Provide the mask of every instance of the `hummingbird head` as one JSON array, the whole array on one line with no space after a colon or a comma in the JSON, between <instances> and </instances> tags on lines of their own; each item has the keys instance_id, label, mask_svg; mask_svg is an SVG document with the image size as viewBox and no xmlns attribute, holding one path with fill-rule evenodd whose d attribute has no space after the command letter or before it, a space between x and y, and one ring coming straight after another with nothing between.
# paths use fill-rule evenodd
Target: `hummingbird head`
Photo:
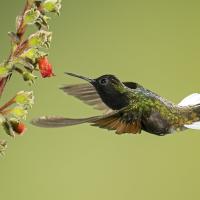
<instances>
[{"instance_id":1,"label":"hummingbird head","mask_svg":"<svg viewBox=\"0 0 200 200\"><path fill-rule=\"evenodd\" d=\"M95 79L93 79L78 75L71 73L65 73L68 75L83 79L87 81L94 86L97 92L101 98L104 103L109 107L114 110L118 110L128 105L129 103L128 92L126 88L122 82L117 78L113 75L104 75L99 77Z\"/></svg>"},{"instance_id":2,"label":"hummingbird head","mask_svg":"<svg viewBox=\"0 0 200 200\"><path fill-rule=\"evenodd\" d=\"M112 94L117 92L118 93L122 93L126 92L125 88L123 84L123 83L119 82L121 81L113 75L104 75L99 77L93 80L95 81L92 83L94 87L95 87L97 91L105 93L103 92L105 92L109 94Z\"/></svg>"}]
</instances>

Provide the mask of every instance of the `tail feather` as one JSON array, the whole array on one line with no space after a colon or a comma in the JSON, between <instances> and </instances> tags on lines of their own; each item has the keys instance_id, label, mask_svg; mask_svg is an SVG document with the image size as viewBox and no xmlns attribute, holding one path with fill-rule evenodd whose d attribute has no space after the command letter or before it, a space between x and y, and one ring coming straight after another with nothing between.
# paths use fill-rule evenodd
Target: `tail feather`
<instances>
[{"instance_id":1,"label":"tail feather","mask_svg":"<svg viewBox=\"0 0 200 200\"><path fill-rule=\"evenodd\" d=\"M192 107L193 112L197 115L197 118L199 121L195 121L191 124L189 124L183 125L187 128L191 129L200 130L200 98L200 94L196 93L192 94L183 99L178 105L182 107L184 107L188 106Z\"/></svg>"},{"instance_id":2,"label":"tail feather","mask_svg":"<svg viewBox=\"0 0 200 200\"><path fill-rule=\"evenodd\" d=\"M200 104L200 94L196 93L192 94L184 98L178 105L181 106L193 106L199 104Z\"/></svg>"},{"instance_id":3,"label":"tail feather","mask_svg":"<svg viewBox=\"0 0 200 200\"><path fill-rule=\"evenodd\" d=\"M198 122L195 122L189 125L184 125L185 127L191 129L200 130L200 121L196 121Z\"/></svg>"}]
</instances>

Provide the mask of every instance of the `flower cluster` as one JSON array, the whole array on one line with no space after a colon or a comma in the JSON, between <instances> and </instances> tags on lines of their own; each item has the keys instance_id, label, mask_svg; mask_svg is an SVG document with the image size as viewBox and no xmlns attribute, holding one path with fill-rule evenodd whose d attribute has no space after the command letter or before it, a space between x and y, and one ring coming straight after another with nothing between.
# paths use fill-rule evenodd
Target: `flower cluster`
<instances>
[{"instance_id":1,"label":"flower cluster","mask_svg":"<svg viewBox=\"0 0 200 200\"><path fill-rule=\"evenodd\" d=\"M8 34L11 40L12 46L11 53L6 61L0 64L0 98L2 94L7 81L9 81L13 72L19 73L22 77L22 79L30 84L33 84L36 78L35 72L39 71L43 79L44 78L54 76L53 70L51 65L48 60L48 54L46 51L50 46L51 41L52 37L52 32L49 32L49 28L48 21L50 20L49 13L55 13L58 15L60 14L61 4L61 0L27 0L23 13L17 17L16 22L16 32L9 32ZM28 109L32 107L34 98L32 92L27 92L21 91L16 94L13 98L0 107L0 123L4 129L7 134L11 136L19 135L23 134L26 129L25 124L22 122L26 117ZM26 37L24 36L28 26L36 26L37 31ZM6 142L0 140L0 154L6 147Z\"/></svg>"},{"instance_id":2,"label":"flower cluster","mask_svg":"<svg viewBox=\"0 0 200 200\"><path fill-rule=\"evenodd\" d=\"M33 92L30 92L20 91L9 101L0 108L0 122L2 125L7 134L14 137L16 133L17 134L21 134L24 133L25 129L25 125L22 122L23 119L26 119L27 112L29 108L31 108L34 102L34 99Z\"/></svg>"},{"instance_id":3,"label":"flower cluster","mask_svg":"<svg viewBox=\"0 0 200 200\"><path fill-rule=\"evenodd\" d=\"M60 13L61 4L60 0L38 0L30 2L30 0L27 3L25 10L22 16L17 17L16 29L16 33L12 32L8 32L10 37L13 45L13 49L9 61L3 62L5 63L0 64L0 77L6 77L10 75L14 70L20 73L25 81L28 81L29 83L33 83L36 77L32 72L40 70L42 77L49 77L52 76L52 64L45 65L47 66L41 65L46 68L47 68L45 76L43 76L43 69L40 65L40 60L44 58L44 56L47 61L47 53L43 51L44 48L49 49L52 37L52 33L48 31L49 27L48 24L48 20L51 18L45 15L50 12ZM31 26L29 25L34 25L38 28L38 32L31 34L27 39L23 39L24 34L27 26Z\"/></svg>"}]
</instances>

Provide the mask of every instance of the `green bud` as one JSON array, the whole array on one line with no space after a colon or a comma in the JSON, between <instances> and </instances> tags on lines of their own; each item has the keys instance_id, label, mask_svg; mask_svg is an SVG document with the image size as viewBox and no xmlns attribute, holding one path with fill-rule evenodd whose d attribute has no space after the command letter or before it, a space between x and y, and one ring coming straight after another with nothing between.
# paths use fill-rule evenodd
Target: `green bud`
<instances>
[{"instance_id":1,"label":"green bud","mask_svg":"<svg viewBox=\"0 0 200 200\"><path fill-rule=\"evenodd\" d=\"M10 69L7 68L9 67L2 65L0 65L0 77L5 77L10 73Z\"/></svg>"},{"instance_id":2,"label":"green bud","mask_svg":"<svg viewBox=\"0 0 200 200\"><path fill-rule=\"evenodd\" d=\"M6 133L11 136L14 137L15 135L14 131L9 121L6 119L2 124L3 127Z\"/></svg>"},{"instance_id":3,"label":"green bud","mask_svg":"<svg viewBox=\"0 0 200 200\"><path fill-rule=\"evenodd\" d=\"M28 40L28 43L29 47L35 47L33 48L41 47L45 47L49 48L50 46L51 39L52 37L52 33L47 31L41 30L37 32L36 33L31 35Z\"/></svg>"},{"instance_id":4,"label":"green bud","mask_svg":"<svg viewBox=\"0 0 200 200\"><path fill-rule=\"evenodd\" d=\"M31 73L27 72L23 72L23 77L24 81L33 81L33 83L36 78L37 80L37 76L36 76Z\"/></svg>"},{"instance_id":5,"label":"green bud","mask_svg":"<svg viewBox=\"0 0 200 200\"><path fill-rule=\"evenodd\" d=\"M29 106L27 107L32 107L32 106L34 103L34 98L32 90L31 92L19 91L21 92L18 92L15 98L15 102L20 105L22 105L26 107Z\"/></svg>"},{"instance_id":6,"label":"green bud","mask_svg":"<svg viewBox=\"0 0 200 200\"><path fill-rule=\"evenodd\" d=\"M42 2L41 6L45 12L54 12L58 14L58 15L60 14L61 4L61 0L46 0Z\"/></svg>"},{"instance_id":7,"label":"green bud","mask_svg":"<svg viewBox=\"0 0 200 200\"><path fill-rule=\"evenodd\" d=\"M24 15L24 24L31 25L36 23L38 18L39 18L40 14L39 10L33 8L31 9L26 11Z\"/></svg>"},{"instance_id":8,"label":"green bud","mask_svg":"<svg viewBox=\"0 0 200 200\"><path fill-rule=\"evenodd\" d=\"M28 114L27 110L23 107L21 106L17 106L15 107L10 110L10 114L11 114L18 119L26 119L26 115Z\"/></svg>"},{"instance_id":9,"label":"green bud","mask_svg":"<svg viewBox=\"0 0 200 200\"><path fill-rule=\"evenodd\" d=\"M20 57L16 59L16 64L19 64L23 66L28 72L32 73L33 71L36 67L34 64L35 62L32 60L28 58L24 58ZM22 74L23 74L23 70L19 70L18 68L18 72ZM16 71L16 66L15 69Z\"/></svg>"},{"instance_id":10,"label":"green bud","mask_svg":"<svg viewBox=\"0 0 200 200\"><path fill-rule=\"evenodd\" d=\"M5 77L10 74L13 68L13 61L9 61L11 62L5 63L0 64L0 77Z\"/></svg>"}]
</instances>

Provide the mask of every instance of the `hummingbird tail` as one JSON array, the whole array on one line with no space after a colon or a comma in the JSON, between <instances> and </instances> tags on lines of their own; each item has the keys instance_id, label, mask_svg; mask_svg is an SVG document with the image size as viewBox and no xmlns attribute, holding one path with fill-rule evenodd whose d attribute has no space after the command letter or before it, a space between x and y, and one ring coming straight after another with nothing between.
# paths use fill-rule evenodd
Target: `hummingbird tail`
<instances>
[{"instance_id":1,"label":"hummingbird tail","mask_svg":"<svg viewBox=\"0 0 200 200\"><path fill-rule=\"evenodd\" d=\"M186 128L200 130L200 94L196 93L195 93L193 94L192 94L183 99L178 105L182 107L191 106L193 111L197 116L196 118L199 119L193 122L193 123L188 125L184 125Z\"/></svg>"},{"instance_id":2,"label":"hummingbird tail","mask_svg":"<svg viewBox=\"0 0 200 200\"><path fill-rule=\"evenodd\" d=\"M43 116L45 117L40 117L32 120L31 123L36 126L40 127L51 128L56 128L75 125L86 123L89 122L93 122L92 121L99 118L100 117L93 117L77 119L67 118L62 117L48 116Z\"/></svg>"},{"instance_id":3,"label":"hummingbird tail","mask_svg":"<svg viewBox=\"0 0 200 200\"><path fill-rule=\"evenodd\" d=\"M199 104L200 106L200 94L196 93L193 93L195 94L192 94L184 98L178 105L183 107L188 106L195 106Z\"/></svg>"}]
</instances>

